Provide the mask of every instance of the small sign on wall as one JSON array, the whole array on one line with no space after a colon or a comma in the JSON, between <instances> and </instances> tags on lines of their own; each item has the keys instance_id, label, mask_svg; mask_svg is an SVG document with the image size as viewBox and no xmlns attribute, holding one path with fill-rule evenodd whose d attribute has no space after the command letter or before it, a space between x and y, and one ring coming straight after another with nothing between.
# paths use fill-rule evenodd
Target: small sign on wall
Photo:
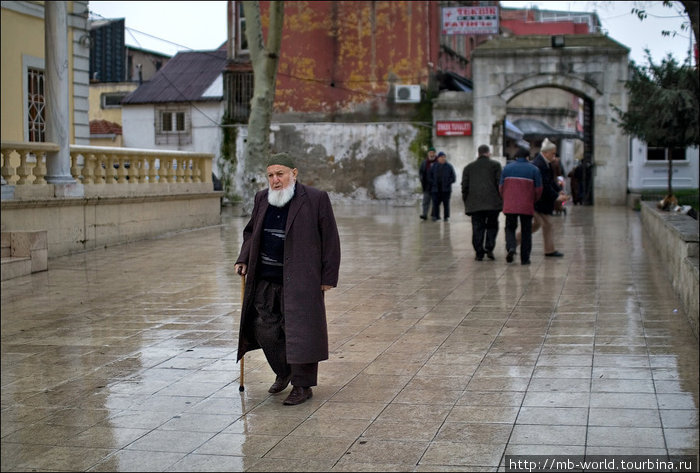
<instances>
[{"instance_id":1,"label":"small sign on wall","mask_svg":"<svg viewBox=\"0 0 700 473\"><path fill-rule=\"evenodd\" d=\"M464 35L495 34L499 34L499 14L497 6L462 6L460 7L446 7L442 9L442 25L441 30L443 35Z\"/></svg>"},{"instance_id":2,"label":"small sign on wall","mask_svg":"<svg viewBox=\"0 0 700 473\"><path fill-rule=\"evenodd\" d=\"M436 121L436 136L472 136L472 121Z\"/></svg>"}]
</instances>

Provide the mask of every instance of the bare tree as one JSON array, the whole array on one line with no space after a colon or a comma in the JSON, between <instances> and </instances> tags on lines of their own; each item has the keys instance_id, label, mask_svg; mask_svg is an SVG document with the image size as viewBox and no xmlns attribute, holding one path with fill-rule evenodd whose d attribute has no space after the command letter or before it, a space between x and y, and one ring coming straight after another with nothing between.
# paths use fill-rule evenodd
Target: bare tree
<instances>
[{"instance_id":1,"label":"bare tree","mask_svg":"<svg viewBox=\"0 0 700 473\"><path fill-rule=\"evenodd\" d=\"M687 0L678 2L683 8L683 12L677 9L678 13L687 15L689 23L684 23L681 27L682 30L690 30L694 37L696 44L700 34L699 27L700 3L696 0ZM631 12L637 15L640 20L645 20L648 15L644 6L640 6L632 8ZM663 6L670 8L675 8L674 2L667 0L663 0ZM675 31L662 31L662 36L674 36L679 33Z\"/></svg>"},{"instance_id":2,"label":"bare tree","mask_svg":"<svg viewBox=\"0 0 700 473\"><path fill-rule=\"evenodd\" d=\"M284 15L284 1L270 1L269 18L266 43L263 33L259 1L243 1L243 8L246 20L245 30L254 76L254 89L248 126L248 133L243 160L244 164L242 196L244 209L247 212L251 210L254 193L259 189L259 181L264 165L270 152L270 127L275 95L277 70L279 61Z\"/></svg>"}]
</instances>

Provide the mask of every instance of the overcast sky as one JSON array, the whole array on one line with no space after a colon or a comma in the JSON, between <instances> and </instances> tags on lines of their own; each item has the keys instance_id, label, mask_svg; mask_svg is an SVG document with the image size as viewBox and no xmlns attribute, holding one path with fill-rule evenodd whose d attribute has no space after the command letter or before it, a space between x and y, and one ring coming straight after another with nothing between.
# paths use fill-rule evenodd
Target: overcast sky
<instances>
[{"instance_id":1,"label":"overcast sky","mask_svg":"<svg viewBox=\"0 0 700 473\"><path fill-rule=\"evenodd\" d=\"M172 55L181 50L209 50L218 48L226 39L226 1L89 1L89 8L96 18L125 18L127 30L125 36L127 45ZM503 1L501 6L521 8L537 4L540 9L558 10L578 12L597 12L603 28L611 38L630 48L630 59L645 65L644 49L649 47L653 60L657 63L670 52L680 63L687 58L692 34L689 30L682 31L681 24L686 20L678 13L680 2L674 2L675 8L664 8L661 1L549 1L543 2L521 1ZM650 15L643 22L630 12L635 6L645 8ZM663 37L662 30L675 31L676 37Z\"/></svg>"}]
</instances>

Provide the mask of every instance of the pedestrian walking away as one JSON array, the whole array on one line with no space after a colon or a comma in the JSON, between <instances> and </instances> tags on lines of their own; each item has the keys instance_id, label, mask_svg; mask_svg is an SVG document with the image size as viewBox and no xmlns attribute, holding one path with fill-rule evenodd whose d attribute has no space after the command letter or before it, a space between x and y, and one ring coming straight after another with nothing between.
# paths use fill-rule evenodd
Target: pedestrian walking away
<instances>
[{"instance_id":1,"label":"pedestrian walking away","mask_svg":"<svg viewBox=\"0 0 700 473\"><path fill-rule=\"evenodd\" d=\"M542 194L539 200L535 204L535 209L532 233L537 232L541 227L543 236L545 257L560 257L564 256L562 252L557 251L554 242L554 227L550 218L553 213L556 201L561 202L569 198L564 191L560 189L552 170L550 163L554 160L557 147L549 139L545 138L542 144L540 151L532 162L540 171L542 179Z\"/></svg>"},{"instance_id":2,"label":"pedestrian walking away","mask_svg":"<svg viewBox=\"0 0 700 473\"><path fill-rule=\"evenodd\" d=\"M437 156L437 162L431 166L429 174L429 181L431 185L432 203L432 221L436 221L440 219L440 207L442 203L444 220L445 222L449 221L450 213L450 204L452 185L456 180L456 175L453 166L447 162L447 155L441 150Z\"/></svg>"},{"instance_id":3,"label":"pedestrian walking away","mask_svg":"<svg viewBox=\"0 0 700 473\"><path fill-rule=\"evenodd\" d=\"M465 213L471 217L472 229L472 245L476 253L476 260L482 261L485 255L491 260L495 259L493 252L495 247L499 226L498 218L503 206L503 202L499 190L502 168L500 163L490 158L490 149L488 145L480 145L478 149L478 155L477 159L464 167L461 182L462 197L465 207Z\"/></svg>"},{"instance_id":4,"label":"pedestrian walking away","mask_svg":"<svg viewBox=\"0 0 700 473\"><path fill-rule=\"evenodd\" d=\"M241 360L246 352L261 348L276 377L268 392L275 394L284 391L291 381L293 388L283 404L296 405L304 402L312 397L312 387L317 385L318 363L329 357L328 338L324 293L337 285L341 253L339 235L329 196L326 192L297 182L298 170L295 166L293 157L286 153L271 155L267 163L268 188L258 192L255 196L252 214L243 231L243 243L234 267L236 272L247 277L242 306L237 359Z\"/></svg>"},{"instance_id":5,"label":"pedestrian walking away","mask_svg":"<svg viewBox=\"0 0 700 473\"><path fill-rule=\"evenodd\" d=\"M429 176L430 168L436 160L436 149L432 146L428 148L428 156L424 159L419 168L419 176L423 194L422 199L422 212L420 216L421 219L426 220L428 212L430 208L432 198L431 193L431 184L429 180Z\"/></svg>"},{"instance_id":6,"label":"pedestrian walking away","mask_svg":"<svg viewBox=\"0 0 700 473\"><path fill-rule=\"evenodd\" d=\"M529 155L529 145L523 141L515 155L515 160L506 165L501 176L499 189L503 199L503 212L506 218L505 231L507 256L505 260L509 263L513 262L517 246L516 231L520 220L521 231L520 238L520 256L521 264L526 265L530 264L530 257L532 245L532 225L535 203L540 197L542 193L542 180L540 170L528 161Z\"/></svg>"}]
</instances>

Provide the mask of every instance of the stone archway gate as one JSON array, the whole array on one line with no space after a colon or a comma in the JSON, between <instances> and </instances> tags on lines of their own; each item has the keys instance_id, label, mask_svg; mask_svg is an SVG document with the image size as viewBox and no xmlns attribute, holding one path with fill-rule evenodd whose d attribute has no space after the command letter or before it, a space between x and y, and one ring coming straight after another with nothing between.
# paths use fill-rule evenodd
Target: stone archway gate
<instances>
[{"instance_id":1,"label":"stone archway gate","mask_svg":"<svg viewBox=\"0 0 700 473\"><path fill-rule=\"evenodd\" d=\"M593 103L593 145L592 162L594 166L594 203L604 205L622 205L626 204L627 184L627 164L629 153L629 139L612 119L616 116L612 104L625 111L627 107L627 92L624 85L628 77L628 49L605 35L563 35L564 46L553 47L554 41L552 36L526 36L497 38L482 44L472 53L474 93L474 145L484 143L491 144L495 154L501 143L499 126L506 114L506 104L512 98L528 90L544 87L557 87L571 92Z\"/></svg>"}]
</instances>

